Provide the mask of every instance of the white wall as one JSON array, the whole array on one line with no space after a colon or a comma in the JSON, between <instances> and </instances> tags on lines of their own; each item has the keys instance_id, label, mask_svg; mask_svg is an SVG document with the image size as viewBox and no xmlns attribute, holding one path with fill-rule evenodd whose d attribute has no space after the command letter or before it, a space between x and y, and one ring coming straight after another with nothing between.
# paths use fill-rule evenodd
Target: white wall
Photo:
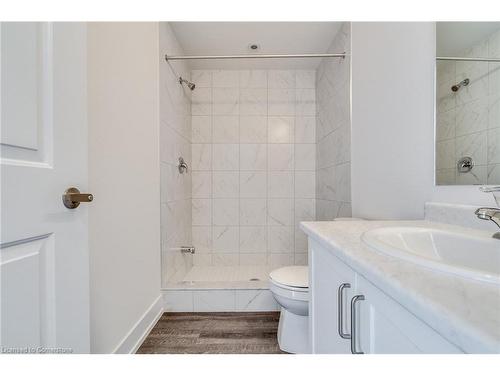
<instances>
[{"instance_id":1,"label":"white wall","mask_svg":"<svg viewBox=\"0 0 500 375\"><path fill-rule=\"evenodd\" d=\"M435 23L382 23L352 23L352 194L353 216L387 219L404 219L423 218L425 201L471 204L493 204L493 197L479 192L475 186L453 187L434 187L434 78L435 56Z\"/></svg>"},{"instance_id":2,"label":"white wall","mask_svg":"<svg viewBox=\"0 0 500 375\"><path fill-rule=\"evenodd\" d=\"M161 61L159 73L160 81L160 144L161 166L161 224L162 246L162 287L166 287L168 283L174 283L182 279L192 266L194 257L190 254L181 254L179 247L192 245L191 228L191 192L192 172L180 174L178 169L179 159L181 155L190 168L191 164L191 91L184 85L179 85L179 76L190 79L190 69L186 61L175 61L168 63ZM168 22L162 22L159 26L160 35L159 40L161 54L182 55L184 54Z\"/></svg>"},{"instance_id":3,"label":"white wall","mask_svg":"<svg viewBox=\"0 0 500 375\"><path fill-rule=\"evenodd\" d=\"M192 152L193 242L197 249L194 259L195 265L232 266L237 265L274 267L297 264L307 264L307 241L303 231L298 228L299 221L315 219L315 70L194 70L191 77L197 88L193 91L192 114L193 137Z\"/></svg>"},{"instance_id":4,"label":"white wall","mask_svg":"<svg viewBox=\"0 0 500 375\"><path fill-rule=\"evenodd\" d=\"M159 229L160 211L159 134L159 78L158 23L88 23L88 61L89 179L90 190L96 199L89 208L91 344L91 351L97 353L113 352L129 332L160 295L160 235Z\"/></svg>"}]
</instances>

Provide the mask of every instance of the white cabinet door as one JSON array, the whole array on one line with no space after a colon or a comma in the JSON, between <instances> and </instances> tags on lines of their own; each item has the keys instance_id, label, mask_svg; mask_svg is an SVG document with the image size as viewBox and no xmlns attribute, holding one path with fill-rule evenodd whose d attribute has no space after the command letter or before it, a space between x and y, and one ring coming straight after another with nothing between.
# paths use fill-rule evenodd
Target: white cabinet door
<instances>
[{"instance_id":1,"label":"white cabinet door","mask_svg":"<svg viewBox=\"0 0 500 375\"><path fill-rule=\"evenodd\" d=\"M356 279L357 290L355 294L364 296L364 300L358 300L354 307L355 314L357 318L356 324L355 349L360 352L376 354L376 353L385 354L438 353L461 353L460 350L415 316L364 278L357 274Z\"/></svg>"},{"instance_id":2,"label":"white cabinet door","mask_svg":"<svg viewBox=\"0 0 500 375\"><path fill-rule=\"evenodd\" d=\"M347 336L350 332L349 302L353 294L355 278L353 270L346 265L315 241L309 239L310 267L311 272L310 279L310 336L312 353L350 353L350 338L342 338L339 333L339 310L341 310L342 332ZM342 294L342 308L339 309L339 288L344 283Z\"/></svg>"},{"instance_id":3,"label":"white cabinet door","mask_svg":"<svg viewBox=\"0 0 500 375\"><path fill-rule=\"evenodd\" d=\"M74 186L85 192L87 187L86 65L86 28L84 23L26 23L0 23L1 43L1 130L0 134L1 166L1 248L0 252L1 298L0 346L6 349L25 348L37 352L39 347L56 347L74 352L89 352L89 289L87 235L87 207L83 203L76 209L67 209L62 202L62 195L67 188Z\"/></svg>"}]
</instances>

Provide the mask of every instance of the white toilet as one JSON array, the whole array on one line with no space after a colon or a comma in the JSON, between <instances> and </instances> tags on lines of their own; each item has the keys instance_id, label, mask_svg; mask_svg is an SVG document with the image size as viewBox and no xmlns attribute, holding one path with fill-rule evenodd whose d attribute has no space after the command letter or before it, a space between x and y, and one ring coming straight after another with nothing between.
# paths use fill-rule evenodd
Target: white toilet
<instances>
[{"instance_id":1,"label":"white toilet","mask_svg":"<svg viewBox=\"0 0 500 375\"><path fill-rule=\"evenodd\" d=\"M281 311L278 330L278 342L281 350L291 353L310 353L308 331L308 303L309 299L308 284L308 266L290 266L273 270L270 274L270 289L275 299L281 307Z\"/></svg>"},{"instance_id":2,"label":"white toilet","mask_svg":"<svg viewBox=\"0 0 500 375\"><path fill-rule=\"evenodd\" d=\"M278 342L281 350L291 353L310 353L309 343L308 326L308 307L309 295L308 272L308 266L290 266L273 270L270 274L270 289L275 299L281 307L281 312L278 330ZM364 219L348 217L340 217L333 220L336 221L358 221Z\"/></svg>"}]
</instances>

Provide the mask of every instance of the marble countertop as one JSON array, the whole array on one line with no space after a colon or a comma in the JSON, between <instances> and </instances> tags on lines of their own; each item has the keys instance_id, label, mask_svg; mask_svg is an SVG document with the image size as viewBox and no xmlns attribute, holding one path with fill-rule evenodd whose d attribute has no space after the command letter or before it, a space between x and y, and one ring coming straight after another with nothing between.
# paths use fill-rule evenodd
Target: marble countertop
<instances>
[{"instance_id":1,"label":"marble countertop","mask_svg":"<svg viewBox=\"0 0 500 375\"><path fill-rule=\"evenodd\" d=\"M376 228L401 226L426 227L459 231L463 233L484 233L484 231L423 220L417 221L344 221L302 222L301 227L306 234L318 242L387 294L398 302L456 346L469 353L500 353L500 287L493 284L483 283L440 272L433 271L377 252L366 245L360 240L363 232Z\"/></svg>"}]
</instances>

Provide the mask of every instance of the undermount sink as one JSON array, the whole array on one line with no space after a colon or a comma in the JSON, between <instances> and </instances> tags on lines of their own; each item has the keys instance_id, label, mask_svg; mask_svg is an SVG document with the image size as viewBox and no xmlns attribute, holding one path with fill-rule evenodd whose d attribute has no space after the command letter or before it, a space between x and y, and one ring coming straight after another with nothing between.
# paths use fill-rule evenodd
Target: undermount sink
<instances>
[{"instance_id":1,"label":"undermount sink","mask_svg":"<svg viewBox=\"0 0 500 375\"><path fill-rule=\"evenodd\" d=\"M370 247L381 253L407 261L427 268L481 281L500 284L500 240L492 238L488 235L466 235L458 232L418 227L391 227L375 229L365 232L362 236L362 241Z\"/></svg>"}]
</instances>

